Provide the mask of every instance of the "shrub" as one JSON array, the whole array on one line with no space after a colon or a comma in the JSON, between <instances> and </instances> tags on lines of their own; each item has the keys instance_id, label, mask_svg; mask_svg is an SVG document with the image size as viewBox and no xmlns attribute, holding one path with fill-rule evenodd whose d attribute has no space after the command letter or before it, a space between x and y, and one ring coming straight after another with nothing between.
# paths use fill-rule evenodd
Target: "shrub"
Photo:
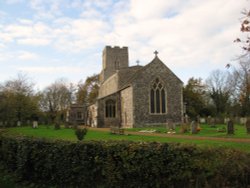
<instances>
[{"instance_id":1,"label":"shrub","mask_svg":"<svg viewBox=\"0 0 250 188\"><path fill-rule=\"evenodd\" d=\"M198 148L191 145L160 143L144 143L124 141L87 141L77 143L62 141L49 141L41 139L27 138L20 137L16 138L6 137L0 137L0 159L7 168L18 176L20 181L26 181L34 183L38 187L47 187L51 186L58 187L248 187L250 184L250 154L230 149L216 148Z\"/></svg>"},{"instance_id":2,"label":"shrub","mask_svg":"<svg viewBox=\"0 0 250 188\"><path fill-rule=\"evenodd\" d=\"M60 128L60 123L58 122L56 122L54 126L55 131L56 130L59 130Z\"/></svg>"},{"instance_id":3,"label":"shrub","mask_svg":"<svg viewBox=\"0 0 250 188\"><path fill-rule=\"evenodd\" d=\"M83 140L84 137L87 133L87 128L82 128L84 129L77 128L75 131L75 136L76 134L77 138L79 141Z\"/></svg>"}]
</instances>

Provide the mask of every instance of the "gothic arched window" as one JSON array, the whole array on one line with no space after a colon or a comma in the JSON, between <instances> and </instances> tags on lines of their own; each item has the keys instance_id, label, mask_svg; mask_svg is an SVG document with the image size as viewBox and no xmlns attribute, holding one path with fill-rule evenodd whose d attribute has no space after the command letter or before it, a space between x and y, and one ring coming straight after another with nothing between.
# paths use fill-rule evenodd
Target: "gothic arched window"
<instances>
[{"instance_id":1,"label":"gothic arched window","mask_svg":"<svg viewBox=\"0 0 250 188\"><path fill-rule=\"evenodd\" d=\"M156 78L151 87L150 92L150 112L153 114L159 114L166 113L166 97L165 90L162 83L160 82L158 78Z\"/></svg>"},{"instance_id":2,"label":"gothic arched window","mask_svg":"<svg viewBox=\"0 0 250 188\"><path fill-rule=\"evenodd\" d=\"M105 104L105 116L108 118L115 118L116 114L116 105L115 101L111 100L107 100Z\"/></svg>"}]
</instances>

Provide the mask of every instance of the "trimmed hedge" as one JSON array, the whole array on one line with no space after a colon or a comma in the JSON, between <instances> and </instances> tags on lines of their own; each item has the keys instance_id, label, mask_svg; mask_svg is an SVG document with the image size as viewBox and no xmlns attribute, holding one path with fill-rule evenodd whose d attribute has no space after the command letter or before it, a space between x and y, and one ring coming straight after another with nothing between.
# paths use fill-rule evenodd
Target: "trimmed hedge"
<instances>
[{"instance_id":1,"label":"trimmed hedge","mask_svg":"<svg viewBox=\"0 0 250 188\"><path fill-rule=\"evenodd\" d=\"M58 187L246 187L250 185L250 154L230 149L216 148L209 148L203 149L188 145L159 143L144 143L121 141L100 142L94 141L73 143L64 141L49 141L41 139L27 138L21 137L17 138L7 137L0 137L0 161L4 162L7 168L11 171L18 177L19 181L27 181L43 187L53 186Z\"/></svg>"}]
</instances>

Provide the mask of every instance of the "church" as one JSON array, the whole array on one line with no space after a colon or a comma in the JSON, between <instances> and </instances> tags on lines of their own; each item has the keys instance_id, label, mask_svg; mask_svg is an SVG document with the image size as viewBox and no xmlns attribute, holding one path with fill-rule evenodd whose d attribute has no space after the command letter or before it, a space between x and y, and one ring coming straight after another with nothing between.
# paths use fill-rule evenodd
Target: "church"
<instances>
[{"instance_id":1,"label":"church","mask_svg":"<svg viewBox=\"0 0 250 188\"><path fill-rule=\"evenodd\" d=\"M100 74L100 84L99 95L96 104L90 106L88 112L88 122L91 126L98 127L117 127L124 128L147 127L156 126L168 122L181 123L183 118L183 93L182 95L183 82L159 59L157 51L153 60L144 66L129 66L129 60L128 47L116 47L106 46L103 51L102 60L102 70Z\"/></svg>"}]
</instances>

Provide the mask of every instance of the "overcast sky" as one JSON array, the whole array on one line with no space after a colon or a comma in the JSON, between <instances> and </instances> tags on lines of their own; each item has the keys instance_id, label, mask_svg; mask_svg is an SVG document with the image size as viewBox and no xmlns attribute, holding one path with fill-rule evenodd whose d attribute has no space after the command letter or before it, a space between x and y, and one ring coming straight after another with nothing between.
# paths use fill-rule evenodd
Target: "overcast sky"
<instances>
[{"instance_id":1,"label":"overcast sky","mask_svg":"<svg viewBox=\"0 0 250 188\"><path fill-rule=\"evenodd\" d=\"M233 59L241 53L239 45L233 43L233 39L240 36L240 23L241 11L245 8L249 8L250 1L244 0L118 0L0 0L0 83L12 78L16 78L18 73L27 74L36 84L36 88L42 89L61 77L65 78L70 82L76 83L80 80L85 80L86 77L100 72L102 63L102 50L106 45L117 46L129 46L129 61L131 66L135 65L138 59L141 65L147 65L154 57L153 52L157 49L159 57L185 84L190 77L201 78L205 79L213 69L225 69L225 65L229 63L236 63Z\"/></svg>"}]
</instances>

